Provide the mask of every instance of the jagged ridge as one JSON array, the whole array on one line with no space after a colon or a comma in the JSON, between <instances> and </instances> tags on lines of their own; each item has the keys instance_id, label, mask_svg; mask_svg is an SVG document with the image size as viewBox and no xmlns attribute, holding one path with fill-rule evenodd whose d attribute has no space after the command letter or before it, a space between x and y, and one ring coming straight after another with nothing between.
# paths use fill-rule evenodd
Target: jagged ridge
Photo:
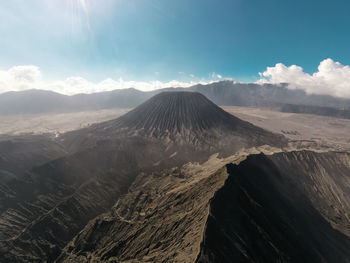
<instances>
[{"instance_id":1,"label":"jagged ridge","mask_svg":"<svg viewBox=\"0 0 350 263\"><path fill-rule=\"evenodd\" d=\"M350 154L346 153L329 152L325 153L319 153L308 151L277 153L270 156L262 154L250 156L238 165L227 165L229 176L224 187L217 192L211 202L210 214L206 224L206 229L197 263L220 262L263 262L282 262L286 263L297 262L350 262L350 236L348 215L350 210L349 191Z\"/></svg>"}]
</instances>

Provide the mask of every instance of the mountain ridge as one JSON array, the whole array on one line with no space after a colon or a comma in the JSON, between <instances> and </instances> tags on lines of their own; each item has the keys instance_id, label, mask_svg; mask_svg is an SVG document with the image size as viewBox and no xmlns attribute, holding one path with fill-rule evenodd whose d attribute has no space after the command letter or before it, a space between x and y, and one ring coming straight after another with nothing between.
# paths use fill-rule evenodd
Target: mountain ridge
<instances>
[{"instance_id":1,"label":"mountain ridge","mask_svg":"<svg viewBox=\"0 0 350 263\"><path fill-rule=\"evenodd\" d=\"M60 94L55 92L42 90L33 90L13 92L8 92L0 94L0 115L21 114L26 114L70 112L117 108L133 108L141 104L154 95L164 91L195 91L201 93L218 105L225 106L240 106L269 107L278 108L285 104L308 105L322 107L328 107L340 110L350 110L350 99L344 99L327 95L307 94L304 90L298 89L289 89L287 84L280 84L276 85L268 84L261 85L252 83L237 83L230 81L222 81L205 85L197 85L187 88L168 88L145 92L132 88L100 92L89 94L78 94L70 96Z\"/></svg>"}]
</instances>

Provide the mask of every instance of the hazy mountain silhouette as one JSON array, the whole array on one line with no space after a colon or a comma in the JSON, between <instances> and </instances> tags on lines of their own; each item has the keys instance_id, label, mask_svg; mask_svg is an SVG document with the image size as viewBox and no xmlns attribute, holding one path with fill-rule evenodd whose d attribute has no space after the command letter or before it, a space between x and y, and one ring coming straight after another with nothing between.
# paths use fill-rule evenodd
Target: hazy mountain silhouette
<instances>
[{"instance_id":1,"label":"hazy mountain silhouette","mask_svg":"<svg viewBox=\"0 0 350 263\"><path fill-rule=\"evenodd\" d=\"M101 92L90 94L80 94L72 96L68 96L49 91L37 90L32 90L17 92L8 92L0 95L0 114L14 114L37 113L62 112L68 112L92 110L116 108L132 108L139 105L154 95L164 91L171 91L192 90L203 94L217 105L238 106L274 107L278 109L285 104L308 105L322 107L328 107L342 110L350 109L350 100L324 95L319 95L307 94L304 90L288 89L286 84L275 85L267 84L263 85L253 84L245 84L235 83L231 81L223 81L206 85L197 85L190 88L170 88L148 92L143 92L132 88L105 92ZM314 111L316 115L320 111ZM340 112L336 115L342 115ZM329 111L331 115L333 111Z\"/></svg>"},{"instance_id":2,"label":"hazy mountain silhouette","mask_svg":"<svg viewBox=\"0 0 350 263\"><path fill-rule=\"evenodd\" d=\"M69 112L95 110L113 108L129 108L137 106L153 95L150 93L146 93L133 89L125 89L123 90L116 90L108 92L102 92L90 94L79 94L71 96L63 95L55 92L40 90L30 90L18 92L8 92L0 95L0 115L19 114L55 113L64 112Z\"/></svg>"},{"instance_id":3,"label":"hazy mountain silhouette","mask_svg":"<svg viewBox=\"0 0 350 263\"><path fill-rule=\"evenodd\" d=\"M221 81L223 82L218 82L207 85L199 85L191 87L192 90L200 92L215 103L219 105L224 105L228 106L232 105L241 106L266 106L270 107L282 104L293 104L312 105L316 106L350 109L350 99L346 99L325 95L307 94L303 89L289 89L287 83L275 85L271 84L266 84L262 85L250 83L246 84L242 83L235 83L231 81Z\"/></svg>"}]
</instances>

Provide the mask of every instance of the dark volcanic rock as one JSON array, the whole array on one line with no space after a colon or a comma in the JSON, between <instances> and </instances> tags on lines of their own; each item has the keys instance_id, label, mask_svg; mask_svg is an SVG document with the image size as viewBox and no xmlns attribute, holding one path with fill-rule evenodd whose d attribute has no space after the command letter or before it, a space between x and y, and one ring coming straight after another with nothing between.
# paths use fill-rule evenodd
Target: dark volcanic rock
<instances>
[{"instance_id":1,"label":"dark volcanic rock","mask_svg":"<svg viewBox=\"0 0 350 263\"><path fill-rule=\"evenodd\" d=\"M270 156L258 155L250 156L239 165L228 165L227 168L230 175L223 188L218 191L211 203L211 208L201 249L197 262L336 262L350 262L350 223L347 215L350 211L350 201L349 194L350 178L349 155L344 153L317 153L304 151L300 152L281 153Z\"/></svg>"},{"instance_id":2,"label":"dark volcanic rock","mask_svg":"<svg viewBox=\"0 0 350 263\"><path fill-rule=\"evenodd\" d=\"M175 134L184 132L184 130L190 130L193 132L199 132L215 128L236 128L240 125L248 126L246 123L226 112L209 100L202 94L195 92L162 92L130 112L118 119L118 125L135 130L143 130L148 133L155 134L161 134L167 132Z\"/></svg>"}]
</instances>

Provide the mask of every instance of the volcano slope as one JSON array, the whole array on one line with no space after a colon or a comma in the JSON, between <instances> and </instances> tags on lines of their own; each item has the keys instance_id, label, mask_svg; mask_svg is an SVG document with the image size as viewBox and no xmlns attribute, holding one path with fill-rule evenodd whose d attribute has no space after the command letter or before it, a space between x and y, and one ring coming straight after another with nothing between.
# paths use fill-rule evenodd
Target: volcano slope
<instances>
[{"instance_id":1,"label":"volcano slope","mask_svg":"<svg viewBox=\"0 0 350 263\"><path fill-rule=\"evenodd\" d=\"M240 149L261 145L283 146L286 142L284 138L247 123L227 113L200 94L191 92L166 92L158 95L118 119L94 125L88 128L65 134L58 139L69 154L60 158L32 168L1 185L0 236L0 262L52 262L59 258L64 261L63 250L78 233L95 217L110 210L113 206L120 207L121 211L117 213L124 223L130 221L128 216L143 215L141 207L142 202L157 202L161 204L164 188L174 192L171 196L173 205L180 209L182 202L186 209L196 206L190 202L195 196L202 197L201 204L188 221L181 221L184 226L188 226L197 219L202 223L192 224L193 228L188 228L189 235L195 237L194 247L189 246L193 259L198 254L201 232L205 222L209 200L213 194L223 183L226 175L225 171L218 172L221 176L216 177L205 170L197 171L198 167L181 170L185 163L197 161L203 163L214 153L218 153L221 157L233 154ZM162 209L155 204L153 214L161 218L160 224L166 223L166 218L162 217ZM197 182L201 182L206 190L202 193ZM191 187L196 187L198 194L191 193ZM129 233L140 230L135 226ZM179 221L168 223L169 227ZM129 202L134 202L129 208ZM170 233L167 227L165 233ZM129 253L128 258L134 257ZM158 184L158 188L151 187Z\"/></svg>"},{"instance_id":2,"label":"volcano slope","mask_svg":"<svg viewBox=\"0 0 350 263\"><path fill-rule=\"evenodd\" d=\"M337 152L319 153L308 151L284 152L264 145L285 146L285 140L281 137L258 128L223 111L200 94L179 92L159 94L134 110L118 119L66 134L59 139L72 154L31 169L2 188L3 194L0 219L0 262L235 262L350 262L349 196L350 182L350 154ZM254 146L259 149L247 149ZM261 150L267 154L258 154Z\"/></svg>"},{"instance_id":3,"label":"volcano slope","mask_svg":"<svg viewBox=\"0 0 350 263\"><path fill-rule=\"evenodd\" d=\"M69 133L62 137L63 143L69 147L72 151L76 151L102 140L107 140L115 138L138 137L164 144L167 148L167 152L173 151L171 154L175 153L177 147L181 148L181 154L193 161L193 155L188 156L186 153L195 151L197 159L202 161L207 159L210 154L219 153L226 156L233 153L245 147L252 147L266 144L280 147L286 144L284 137L267 131L239 119L223 110L209 100L202 94L194 92L162 92L126 114L117 119L99 124L94 125L89 128ZM201 158L202 154L205 159Z\"/></svg>"}]
</instances>

